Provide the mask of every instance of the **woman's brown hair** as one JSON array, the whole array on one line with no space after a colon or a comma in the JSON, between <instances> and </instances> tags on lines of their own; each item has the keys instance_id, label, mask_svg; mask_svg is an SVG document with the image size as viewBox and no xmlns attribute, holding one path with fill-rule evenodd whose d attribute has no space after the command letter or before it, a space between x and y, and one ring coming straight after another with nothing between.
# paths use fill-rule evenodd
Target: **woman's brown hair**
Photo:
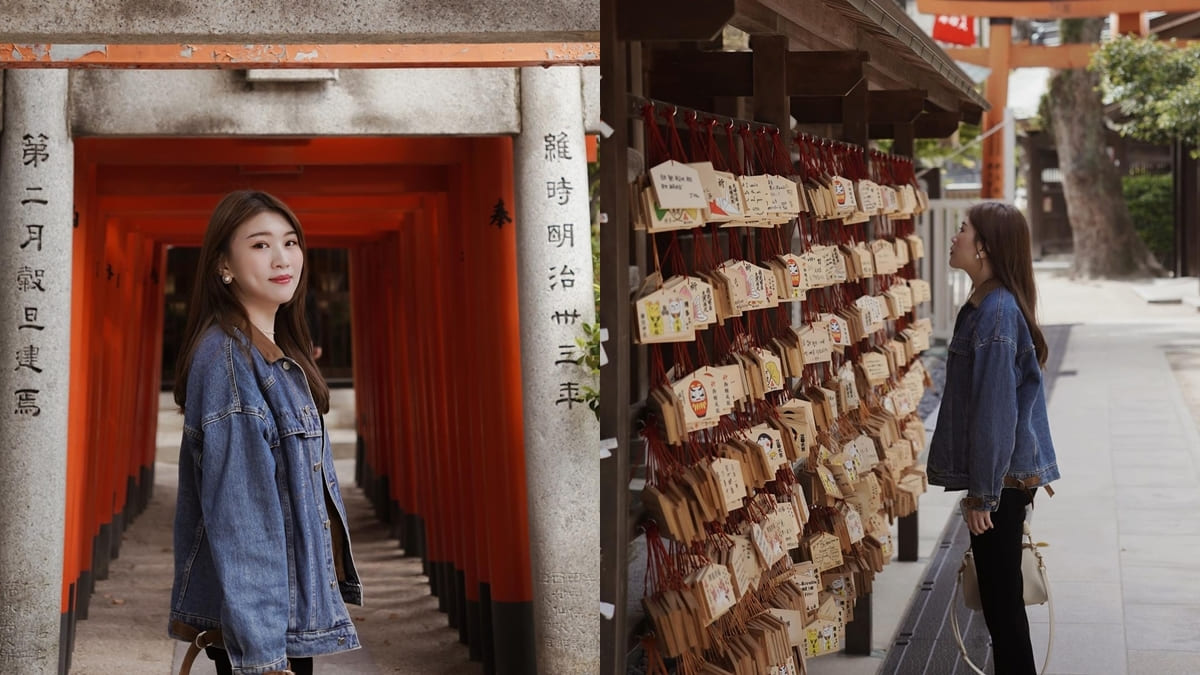
<instances>
[{"instance_id":1,"label":"woman's brown hair","mask_svg":"<svg viewBox=\"0 0 1200 675\"><path fill-rule=\"evenodd\" d=\"M235 328L248 332L250 324L248 316L228 285L221 281L220 263L230 252L230 240L237 227L250 218L265 211L274 212L286 219L293 228L302 251L306 251L305 237L298 218L281 200L265 192L241 189L226 195L214 209L203 239L184 336L175 370L174 399L182 410L186 404L187 381L197 343L209 326L216 322L230 336L235 335ZM289 302L279 307L274 324L276 343L287 356L295 360L303 369L316 406L323 415L329 409L329 390L312 357L313 347L305 316L305 301L309 271L306 263L302 268L295 293Z\"/></svg>"},{"instance_id":2,"label":"woman's brown hair","mask_svg":"<svg viewBox=\"0 0 1200 675\"><path fill-rule=\"evenodd\" d=\"M1036 318L1037 293L1033 274L1031 237L1027 221L1021 212L1013 206L1000 202L982 202L968 209L967 218L975 230L978 242L986 253L992 268L993 276L1013 294L1029 328L1036 351L1038 362L1044 368L1048 355L1046 342Z\"/></svg>"}]
</instances>

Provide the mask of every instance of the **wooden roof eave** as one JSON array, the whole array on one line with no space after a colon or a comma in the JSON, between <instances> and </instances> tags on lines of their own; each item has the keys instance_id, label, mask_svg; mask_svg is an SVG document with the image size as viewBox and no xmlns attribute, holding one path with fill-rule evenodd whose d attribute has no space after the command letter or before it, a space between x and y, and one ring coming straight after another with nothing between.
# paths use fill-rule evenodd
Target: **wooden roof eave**
<instances>
[{"instance_id":1,"label":"wooden roof eave","mask_svg":"<svg viewBox=\"0 0 1200 675\"><path fill-rule=\"evenodd\" d=\"M1189 12L1164 15L1150 20L1150 31L1155 34L1161 39L1178 38L1193 38L1200 37L1200 12Z\"/></svg>"},{"instance_id":2,"label":"wooden roof eave","mask_svg":"<svg viewBox=\"0 0 1200 675\"><path fill-rule=\"evenodd\" d=\"M887 0L827 0L823 2L797 2L786 0L736 0L734 17L729 24L750 33L776 33L786 35L792 48L810 50L865 50L870 56L865 72L872 87L889 89L918 88L928 90L930 102L944 109L955 110L965 106L988 110L989 103L975 88L969 77L897 6Z\"/></svg>"}]
</instances>

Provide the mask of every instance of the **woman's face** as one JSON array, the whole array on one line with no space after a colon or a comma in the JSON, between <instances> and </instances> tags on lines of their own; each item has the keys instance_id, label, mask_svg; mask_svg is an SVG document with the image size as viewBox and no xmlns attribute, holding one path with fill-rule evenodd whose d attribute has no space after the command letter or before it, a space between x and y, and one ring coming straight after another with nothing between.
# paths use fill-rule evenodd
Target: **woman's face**
<instances>
[{"instance_id":1,"label":"woman's face","mask_svg":"<svg viewBox=\"0 0 1200 675\"><path fill-rule=\"evenodd\" d=\"M273 314L279 306L290 301L294 297L304 263L304 256L296 231L285 217L273 211L263 211L249 218L236 228L229 241L229 252L221 272L233 276L231 289L238 300L249 312L252 308Z\"/></svg>"},{"instance_id":2,"label":"woman's face","mask_svg":"<svg viewBox=\"0 0 1200 675\"><path fill-rule=\"evenodd\" d=\"M964 220L960 226L957 234L951 238L951 242L949 263L950 267L958 269L967 269L972 266L978 266L978 261L975 257L980 248L977 243L976 231L969 221Z\"/></svg>"}]
</instances>

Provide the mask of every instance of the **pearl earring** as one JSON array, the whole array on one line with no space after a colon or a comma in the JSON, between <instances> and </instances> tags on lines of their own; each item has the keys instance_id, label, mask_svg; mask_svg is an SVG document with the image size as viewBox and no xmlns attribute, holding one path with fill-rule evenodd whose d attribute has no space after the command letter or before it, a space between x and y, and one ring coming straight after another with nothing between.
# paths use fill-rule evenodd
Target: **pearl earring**
<instances>
[{"instance_id":1,"label":"pearl earring","mask_svg":"<svg viewBox=\"0 0 1200 675\"><path fill-rule=\"evenodd\" d=\"M981 256L980 257L980 253L977 252L974 257L978 260ZM228 283L228 282L229 281L225 282Z\"/></svg>"},{"instance_id":2,"label":"pearl earring","mask_svg":"<svg viewBox=\"0 0 1200 675\"><path fill-rule=\"evenodd\" d=\"M228 274L224 274L221 278L224 284L229 285L232 281L232 276Z\"/></svg>"}]
</instances>

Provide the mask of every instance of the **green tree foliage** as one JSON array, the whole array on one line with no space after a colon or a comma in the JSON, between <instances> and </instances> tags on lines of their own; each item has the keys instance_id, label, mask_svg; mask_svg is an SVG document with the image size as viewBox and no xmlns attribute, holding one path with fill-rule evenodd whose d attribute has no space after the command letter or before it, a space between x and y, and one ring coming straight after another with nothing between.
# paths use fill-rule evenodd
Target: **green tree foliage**
<instances>
[{"instance_id":1,"label":"green tree foliage","mask_svg":"<svg viewBox=\"0 0 1200 675\"><path fill-rule=\"evenodd\" d=\"M1122 189L1131 218L1139 235L1162 265L1169 268L1173 265L1175 246L1175 228L1173 208L1174 191L1172 174L1135 173L1122 178Z\"/></svg>"},{"instance_id":2,"label":"green tree foliage","mask_svg":"<svg viewBox=\"0 0 1200 675\"><path fill-rule=\"evenodd\" d=\"M1123 36L1104 43L1093 57L1091 67L1101 75L1101 86L1106 100L1118 103L1124 118L1116 123L1122 134L1152 143L1165 144L1178 140L1194 147L1200 146L1200 81L1200 44L1183 47L1151 37L1145 38Z\"/></svg>"}]
</instances>

